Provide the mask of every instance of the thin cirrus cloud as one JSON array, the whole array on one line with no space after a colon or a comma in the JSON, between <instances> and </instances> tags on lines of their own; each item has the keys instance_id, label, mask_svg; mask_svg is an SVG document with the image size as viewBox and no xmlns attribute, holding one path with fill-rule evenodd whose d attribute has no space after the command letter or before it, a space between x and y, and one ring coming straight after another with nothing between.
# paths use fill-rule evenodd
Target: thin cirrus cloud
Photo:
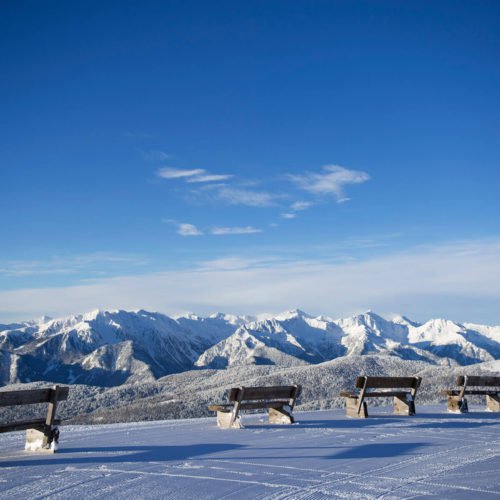
<instances>
[{"instance_id":1,"label":"thin cirrus cloud","mask_svg":"<svg viewBox=\"0 0 500 500\"><path fill-rule=\"evenodd\" d=\"M221 187L218 192L218 197L222 200L232 205L244 205L252 207L267 207L275 205L275 201L277 196L267 192L261 191L256 191L244 189L225 187Z\"/></svg>"},{"instance_id":2,"label":"thin cirrus cloud","mask_svg":"<svg viewBox=\"0 0 500 500\"><path fill-rule=\"evenodd\" d=\"M169 179L173 179L186 178L205 174L205 170L201 169L179 169L167 167L157 169L157 175L162 178Z\"/></svg>"},{"instance_id":3,"label":"thin cirrus cloud","mask_svg":"<svg viewBox=\"0 0 500 500\"><path fill-rule=\"evenodd\" d=\"M339 203L349 200L344 194L344 190L347 185L364 183L370 179L369 174L363 171L353 170L337 165L329 165L324 166L321 173L308 173L301 175L289 175L289 177L299 188L316 195L333 195Z\"/></svg>"},{"instance_id":4,"label":"thin cirrus cloud","mask_svg":"<svg viewBox=\"0 0 500 500\"><path fill-rule=\"evenodd\" d=\"M242 227L215 227L211 229L211 235L234 235L249 234L253 234L262 232L262 230L251 226L246 226Z\"/></svg>"},{"instance_id":5,"label":"thin cirrus cloud","mask_svg":"<svg viewBox=\"0 0 500 500\"><path fill-rule=\"evenodd\" d=\"M182 236L200 236L204 234L201 230L198 229L195 225L187 223L179 223L178 226L177 233Z\"/></svg>"},{"instance_id":6,"label":"thin cirrus cloud","mask_svg":"<svg viewBox=\"0 0 500 500\"><path fill-rule=\"evenodd\" d=\"M109 271L119 269L124 266L141 266L146 264L147 260L139 256L122 254L116 254L108 252L93 252L95 253L82 254L70 256L56 256L42 260L43 259L24 261L20 260L0 261L0 276L13 277L33 276L42 275L65 275L78 274L82 272L89 273L100 272L104 270Z\"/></svg>"},{"instance_id":7,"label":"thin cirrus cloud","mask_svg":"<svg viewBox=\"0 0 500 500\"><path fill-rule=\"evenodd\" d=\"M293 203L290 208L294 211L302 211L307 209L312 206L312 203L310 202L302 201L298 201L294 203Z\"/></svg>"},{"instance_id":8,"label":"thin cirrus cloud","mask_svg":"<svg viewBox=\"0 0 500 500\"><path fill-rule=\"evenodd\" d=\"M204 169L185 169L170 167L164 167L157 170L156 174L161 178L171 180L180 180L188 184L198 185L189 192L199 195L209 190L214 194L207 199L214 199L229 205L259 208L276 207L281 210L280 219L296 220L300 212L307 210L312 206L316 204L317 200L298 200L290 204L287 209L283 205L283 201L292 198L294 192L277 193L266 189L262 190L251 188L242 182L230 183L224 182L235 177L231 174L217 174L211 173ZM348 169L337 165L327 165L318 173L307 172L295 175L288 175L288 180L295 184L296 188L307 192L316 196L333 195L339 204L349 200L344 193L345 187L352 184L358 184L368 181L370 177L366 172ZM182 236L199 236L205 234L221 235L236 234L250 234L262 231L252 226L230 228L226 227L216 227L202 231L192 224L177 224L177 233Z\"/></svg>"},{"instance_id":9,"label":"thin cirrus cloud","mask_svg":"<svg viewBox=\"0 0 500 500\"><path fill-rule=\"evenodd\" d=\"M333 263L318 261L290 261L246 262L241 256L192 269L181 269L90 280L69 286L8 290L0 290L0 320L19 320L46 314L53 316L77 313L97 308L111 309L120 308L135 310L142 308L174 314L189 310L204 314L223 309L229 312L255 314L265 311L278 311L298 306L314 314L345 316L354 312L371 308L379 312L399 312L418 320L426 320L434 316L457 320L499 324L498 301L500 297L500 241L452 243L428 248L418 247L405 251L376 256L350 262Z\"/></svg>"},{"instance_id":10,"label":"thin cirrus cloud","mask_svg":"<svg viewBox=\"0 0 500 500\"><path fill-rule=\"evenodd\" d=\"M190 183L197 183L212 182L226 180L233 176L229 174L211 174L204 169L182 169L167 167L157 169L157 176L166 179L183 179Z\"/></svg>"},{"instance_id":11,"label":"thin cirrus cloud","mask_svg":"<svg viewBox=\"0 0 500 500\"><path fill-rule=\"evenodd\" d=\"M199 175L191 177L187 179L186 179L188 183L194 183L213 182L217 182L229 179L234 176L228 174L205 174L203 175Z\"/></svg>"}]
</instances>

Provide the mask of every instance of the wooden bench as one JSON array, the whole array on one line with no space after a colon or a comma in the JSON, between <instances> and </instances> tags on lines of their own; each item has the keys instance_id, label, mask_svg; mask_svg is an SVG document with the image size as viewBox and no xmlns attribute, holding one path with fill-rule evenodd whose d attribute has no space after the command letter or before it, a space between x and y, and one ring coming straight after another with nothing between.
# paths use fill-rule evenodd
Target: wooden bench
<instances>
[{"instance_id":1,"label":"wooden bench","mask_svg":"<svg viewBox=\"0 0 500 500\"><path fill-rule=\"evenodd\" d=\"M229 402L216 405L209 405L208 410L217 412L217 425L222 428L242 428L241 421L239 414L241 410L260 409L268 409L269 423L276 424L291 424L295 422L292 413L296 400L299 395L302 387L294 384L293 386L251 387L239 387L230 389L227 399Z\"/></svg>"},{"instance_id":2,"label":"wooden bench","mask_svg":"<svg viewBox=\"0 0 500 500\"><path fill-rule=\"evenodd\" d=\"M468 412L468 403L465 395L486 395L486 410L493 412L500 412L500 376L458 376L455 384L461 389L446 390L441 393L448 397L447 407L449 412L460 413L464 413Z\"/></svg>"},{"instance_id":3,"label":"wooden bench","mask_svg":"<svg viewBox=\"0 0 500 500\"><path fill-rule=\"evenodd\" d=\"M26 430L26 440L25 449L32 451L47 451L52 452L56 451L59 435L59 431L57 425L61 423L55 416L58 402L68 399L69 387L60 387L56 385L51 388L0 392L0 407L14 406L43 403L48 403L48 408L46 417L41 419L23 420L5 424L0 424L0 433L23 430Z\"/></svg>"},{"instance_id":4,"label":"wooden bench","mask_svg":"<svg viewBox=\"0 0 500 500\"><path fill-rule=\"evenodd\" d=\"M346 398L346 413L348 417L368 418L367 404L364 398L389 397L393 397L394 405L394 414L409 416L415 414L415 400L416 394L421 382L421 377L381 377L361 376L356 379L355 386L360 392L341 391L340 396ZM381 391L374 391L370 389L389 389Z\"/></svg>"}]
</instances>

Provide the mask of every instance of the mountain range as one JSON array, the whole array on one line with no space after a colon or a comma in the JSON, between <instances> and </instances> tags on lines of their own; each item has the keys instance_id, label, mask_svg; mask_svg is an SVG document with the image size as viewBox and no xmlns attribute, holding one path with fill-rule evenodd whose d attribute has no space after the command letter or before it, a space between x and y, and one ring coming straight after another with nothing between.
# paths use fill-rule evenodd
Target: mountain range
<instances>
[{"instance_id":1,"label":"mountain range","mask_svg":"<svg viewBox=\"0 0 500 500\"><path fill-rule=\"evenodd\" d=\"M109 387L138 382L154 381L164 376L193 370L214 369L218 370L241 366L272 365L284 368L314 365L340 358L353 359L366 355L386 355L405 360L425 362L431 365L453 367L500 360L500 327L455 322L442 319L434 319L421 324L401 316L388 320L372 312L341 319L333 319L326 316L313 317L299 309L264 319L218 313L205 318L190 314L173 318L155 312L98 311L56 319L46 318L13 324L0 324L0 385L30 382L38 380Z\"/></svg>"}]
</instances>

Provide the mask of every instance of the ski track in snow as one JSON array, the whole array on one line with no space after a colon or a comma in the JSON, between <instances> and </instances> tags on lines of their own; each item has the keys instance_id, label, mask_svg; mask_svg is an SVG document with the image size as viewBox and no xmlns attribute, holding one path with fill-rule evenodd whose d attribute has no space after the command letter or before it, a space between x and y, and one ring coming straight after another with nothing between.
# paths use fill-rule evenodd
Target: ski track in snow
<instances>
[{"instance_id":1,"label":"ski track in snow","mask_svg":"<svg viewBox=\"0 0 500 500\"><path fill-rule=\"evenodd\" d=\"M389 407L372 409L369 419L347 419L341 410L297 413L298 424L290 426L270 426L257 415L244 415L245 428L240 430L217 430L214 418L90 426L67 426L61 428L60 452L50 455L23 451L24 433L0 434L0 498L103 499L135 498L232 499L320 499L324 498L377 499L437 497L442 498L500 498L500 414L487 413L477 406L467 415L449 415L443 406L419 407L419 415L409 418L393 416Z\"/></svg>"}]
</instances>

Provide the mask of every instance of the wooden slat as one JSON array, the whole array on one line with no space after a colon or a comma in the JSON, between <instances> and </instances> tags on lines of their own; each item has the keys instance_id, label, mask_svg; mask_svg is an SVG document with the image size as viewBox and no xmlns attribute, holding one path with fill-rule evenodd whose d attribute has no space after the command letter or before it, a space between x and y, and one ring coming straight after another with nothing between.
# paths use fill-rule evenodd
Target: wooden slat
<instances>
[{"instance_id":1,"label":"wooden slat","mask_svg":"<svg viewBox=\"0 0 500 500\"><path fill-rule=\"evenodd\" d=\"M407 388L414 388L418 382L418 377L369 377L366 385L367 388L398 388L402 387ZM356 388L362 388L364 384L365 377L358 377L355 384Z\"/></svg>"},{"instance_id":2,"label":"wooden slat","mask_svg":"<svg viewBox=\"0 0 500 500\"><path fill-rule=\"evenodd\" d=\"M355 387L359 389L360 389L364 386L365 380L366 377L362 376L356 378Z\"/></svg>"},{"instance_id":3,"label":"wooden slat","mask_svg":"<svg viewBox=\"0 0 500 500\"><path fill-rule=\"evenodd\" d=\"M468 390L468 388L465 392L465 395L492 395L494 396L500 393L500 389L498 390Z\"/></svg>"},{"instance_id":4,"label":"wooden slat","mask_svg":"<svg viewBox=\"0 0 500 500\"><path fill-rule=\"evenodd\" d=\"M9 406L42 403L46 403L50 401L50 396L53 389L49 388L40 389L0 392L0 407ZM60 387L58 393L58 400L60 401L68 399L69 387Z\"/></svg>"},{"instance_id":5,"label":"wooden slat","mask_svg":"<svg viewBox=\"0 0 500 500\"><path fill-rule=\"evenodd\" d=\"M6 424L0 424L0 433L10 432L15 431L25 430L33 428L43 430L45 427L45 419L36 419L32 420L20 421L14 423ZM61 420L57 419L52 422L56 425L60 424Z\"/></svg>"},{"instance_id":6,"label":"wooden slat","mask_svg":"<svg viewBox=\"0 0 500 500\"><path fill-rule=\"evenodd\" d=\"M467 387L472 386L495 386L500 387L500 376L467 376ZM456 385L463 386L465 381L465 376L459 376L456 381Z\"/></svg>"},{"instance_id":7,"label":"wooden slat","mask_svg":"<svg viewBox=\"0 0 500 500\"><path fill-rule=\"evenodd\" d=\"M283 399L287 399L291 398L295 390L295 386L272 386L270 387L244 387L244 395L243 400L246 401L250 400ZM240 388L234 388L230 390L229 397L229 401L237 401Z\"/></svg>"},{"instance_id":8,"label":"wooden slat","mask_svg":"<svg viewBox=\"0 0 500 500\"><path fill-rule=\"evenodd\" d=\"M51 389L41 389L39 390L26 390L18 391L0 392L0 406L22 405L29 404L44 403L48 402L50 394Z\"/></svg>"},{"instance_id":9,"label":"wooden slat","mask_svg":"<svg viewBox=\"0 0 500 500\"><path fill-rule=\"evenodd\" d=\"M55 385L50 392L50 396L47 414L46 421L46 426L51 426L55 417L56 409L57 411L57 406L59 399L59 393L61 389L60 386Z\"/></svg>"},{"instance_id":10,"label":"wooden slat","mask_svg":"<svg viewBox=\"0 0 500 500\"><path fill-rule=\"evenodd\" d=\"M240 408L241 409L254 409L269 408L273 408L277 409L281 408L288 403L288 400L286 400L282 402L278 401L270 401L266 402L266 401L251 403L241 403Z\"/></svg>"},{"instance_id":11,"label":"wooden slat","mask_svg":"<svg viewBox=\"0 0 500 500\"><path fill-rule=\"evenodd\" d=\"M398 391L366 391L364 395L365 398L370 397L404 397L408 394L410 394L410 392Z\"/></svg>"},{"instance_id":12,"label":"wooden slat","mask_svg":"<svg viewBox=\"0 0 500 500\"><path fill-rule=\"evenodd\" d=\"M343 391L340 392L340 396L342 397L353 398L357 398L358 396L358 394L348 391L343 390Z\"/></svg>"},{"instance_id":13,"label":"wooden slat","mask_svg":"<svg viewBox=\"0 0 500 500\"><path fill-rule=\"evenodd\" d=\"M239 391L242 389L240 388L231 388L228 396L228 400L233 402L237 400L238 399Z\"/></svg>"},{"instance_id":14,"label":"wooden slat","mask_svg":"<svg viewBox=\"0 0 500 500\"><path fill-rule=\"evenodd\" d=\"M225 411L229 412L233 405L231 404L221 404L217 405L209 405L208 407L209 411Z\"/></svg>"}]
</instances>

